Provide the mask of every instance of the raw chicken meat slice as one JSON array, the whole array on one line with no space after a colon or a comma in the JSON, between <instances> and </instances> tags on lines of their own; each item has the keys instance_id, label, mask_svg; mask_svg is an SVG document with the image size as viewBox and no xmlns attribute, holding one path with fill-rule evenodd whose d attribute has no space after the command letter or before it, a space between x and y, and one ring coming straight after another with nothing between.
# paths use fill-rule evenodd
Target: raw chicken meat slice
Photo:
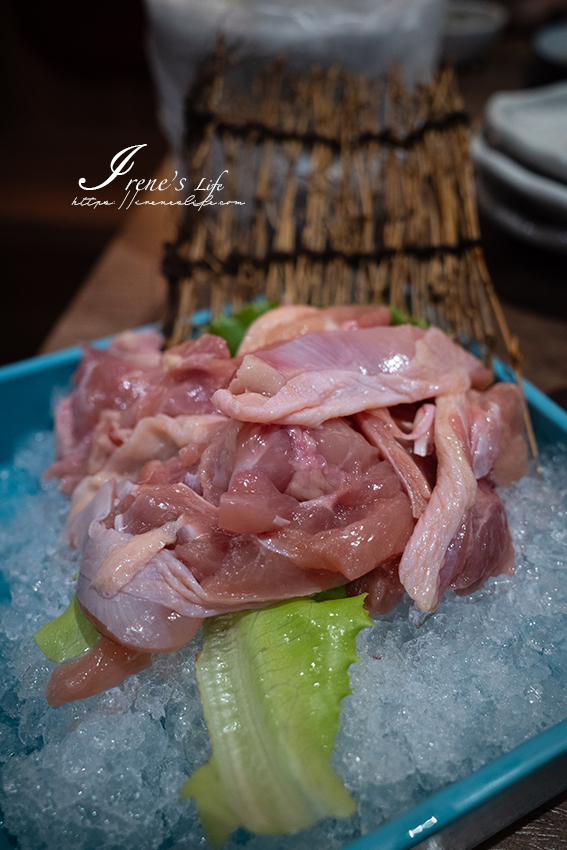
<instances>
[{"instance_id":1,"label":"raw chicken meat slice","mask_svg":"<svg viewBox=\"0 0 567 850\"><path fill-rule=\"evenodd\" d=\"M158 350L162 339L156 334L126 334L118 337L106 350L86 348L75 376L76 388L67 399L60 402L56 414L56 432L58 440L57 459L46 472L47 477L61 477L64 492L71 493L84 476L98 471L115 449L123 444L140 421L161 414L171 418L186 415L218 415L211 402L211 395L218 388L227 384L236 367L223 340L214 336L206 335L163 353Z\"/></svg>"},{"instance_id":2,"label":"raw chicken meat slice","mask_svg":"<svg viewBox=\"0 0 567 850\"><path fill-rule=\"evenodd\" d=\"M263 423L296 424L311 427L317 426L329 419L351 415L369 409L419 401L445 394L465 392L471 385L482 389L492 381L491 373L475 358L451 342L447 336L434 327L426 331L410 325L380 327L348 331L331 331L309 334L273 348L246 355L228 389L219 389L213 396L213 403L226 415L239 420Z\"/></svg>"},{"instance_id":3,"label":"raw chicken meat slice","mask_svg":"<svg viewBox=\"0 0 567 850\"><path fill-rule=\"evenodd\" d=\"M181 528L175 548L164 548L133 570L130 580L117 587L99 589L96 577L101 566L124 541L136 540L136 536L106 527L103 521L91 523L77 588L77 596L87 616L101 632L126 646L150 652L165 652L180 648L196 633L204 617L300 595L308 595L346 582L344 576L321 569L304 570L283 554L270 552L259 537L251 535L236 535L224 532L213 522L207 522L206 509Z\"/></svg>"},{"instance_id":4,"label":"raw chicken meat slice","mask_svg":"<svg viewBox=\"0 0 567 850\"><path fill-rule=\"evenodd\" d=\"M339 327L336 322L323 311L315 307L295 305L290 305L267 311L250 325L238 348L237 356L242 356L255 350L294 339L306 334L324 330L335 330Z\"/></svg>"},{"instance_id":5,"label":"raw chicken meat slice","mask_svg":"<svg viewBox=\"0 0 567 850\"><path fill-rule=\"evenodd\" d=\"M513 572L513 551L504 508L492 482L484 477L508 484L527 472L527 446L524 433L520 388L512 384L499 384L482 393L471 390L459 395L439 397L436 401L435 446L438 464L436 482L428 505L418 522L400 562L400 580L410 595L423 610L434 610L443 592L449 587L465 592L472 592L490 576Z\"/></svg>"},{"instance_id":6,"label":"raw chicken meat slice","mask_svg":"<svg viewBox=\"0 0 567 850\"><path fill-rule=\"evenodd\" d=\"M237 355L242 356L253 351L297 338L306 334L329 330L337 330L342 327L352 329L362 327L385 326L390 324L391 315L389 309L383 306L342 306L323 309L308 306L290 305L268 311L252 323L239 346Z\"/></svg>"},{"instance_id":7,"label":"raw chicken meat slice","mask_svg":"<svg viewBox=\"0 0 567 850\"><path fill-rule=\"evenodd\" d=\"M265 473L252 470L242 470L233 474L231 478L230 489L221 496L218 519L220 527L237 533L256 534L273 532L284 527L290 523L298 504L296 499L279 491L271 479Z\"/></svg>"},{"instance_id":8,"label":"raw chicken meat slice","mask_svg":"<svg viewBox=\"0 0 567 850\"><path fill-rule=\"evenodd\" d=\"M163 462L172 459L173 468L168 475L168 481L182 481L196 484L196 473L201 454L226 422L225 417L217 414L170 417L162 413L139 421L133 429L120 429L120 436L110 439L106 447L101 446L101 441L95 437L88 462L89 474L83 477L73 491L71 517L81 511L105 481L127 479L133 482L150 480L157 464L162 473L167 468ZM116 412L105 411L101 418L101 424L115 418Z\"/></svg>"},{"instance_id":9,"label":"raw chicken meat slice","mask_svg":"<svg viewBox=\"0 0 567 850\"><path fill-rule=\"evenodd\" d=\"M184 414L209 414L215 412L211 404L211 395L217 387L226 385L234 372L235 366L224 340L214 335L204 334L196 339L188 341L163 353L161 363L163 375L159 382L148 388L147 392L138 398L125 419L135 422L146 416L162 413L175 417Z\"/></svg>"},{"instance_id":10,"label":"raw chicken meat slice","mask_svg":"<svg viewBox=\"0 0 567 850\"><path fill-rule=\"evenodd\" d=\"M269 478L280 492L284 492L293 472L290 466L291 438L288 430L278 426L252 426L232 420L202 455L198 476L204 497L212 503L219 506L222 495L229 490L232 476L247 471L257 470Z\"/></svg>"},{"instance_id":11,"label":"raw chicken meat slice","mask_svg":"<svg viewBox=\"0 0 567 850\"><path fill-rule=\"evenodd\" d=\"M358 510L346 500L337 503L333 512L329 517L329 526L306 536L302 528L287 527L277 534L272 535L266 543L283 553L304 569L317 565L321 568L340 573L351 581L368 572L378 565L403 551L413 530L414 523L407 495L402 492L388 464L384 464L387 471L387 487L395 487L396 492L384 493L384 499L376 499ZM381 484L369 482L366 492L360 490L352 495L352 499L366 496L372 488L379 488ZM311 518L310 513L315 506L307 501L302 507L306 526ZM342 516L346 517L344 523L335 525L333 521Z\"/></svg>"},{"instance_id":12,"label":"raw chicken meat slice","mask_svg":"<svg viewBox=\"0 0 567 850\"><path fill-rule=\"evenodd\" d=\"M121 500L107 495L108 511L104 517L104 487L86 510L90 514L81 527L89 526L77 595L88 616L109 635L129 646L164 651L176 642L167 634L168 614L177 615L175 638L186 629L192 634L191 623L183 618L201 618L225 611L268 604L279 599L308 594L342 584L401 554L415 526L410 504L389 462L381 460L376 448L344 421L332 421L313 431L299 428L231 422L216 442L216 456L208 462L210 492L216 477L218 507L183 484L133 485Z\"/></svg>"},{"instance_id":13,"label":"raw chicken meat slice","mask_svg":"<svg viewBox=\"0 0 567 850\"><path fill-rule=\"evenodd\" d=\"M332 492L345 478L345 470L354 473L367 468L378 460L378 452L345 420L332 420L317 429L243 423L233 420L203 454L199 471L199 480L204 497L217 506L222 496L230 487L231 476L244 470L256 470L266 474L280 491L301 501Z\"/></svg>"},{"instance_id":14,"label":"raw chicken meat slice","mask_svg":"<svg viewBox=\"0 0 567 850\"><path fill-rule=\"evenodd\" d=\"M497 486L509 486L512 481L518 480L527 473L528 461L528 447L525 437L524 407L521 393L517 384L505 383L497 383L482 394L472 389L467 394L467 399L471 424L471 449L473 457L473 469L477 478L488 475Z\"/></svg>"},{"instance_id":15,"label":"raw chicken meat slice","mask_svg":"<svg viewBox=\"0 0 567 850\"><path fill-rule=\"evenodd\" d=\"M168 652L178 649L190 640L202 623L202 618L210 614L201 613L202 609L193 606L188 614L183 615L162 602L123 593L119 582L128 583L124 568L120 578L116 578L109 589L103 587L102 591L95 585L99 570L120 546L137 539L134 535L122 533L112 528L106 528L102 521L92 521L89 527L88 537L84 547L82 564L77 585L77 597L85 613L100 632L127 647L146 652ZM140 557L130 570L130 579L156 560L156 554L142 550L143 539L140 543ZM163 551L158 550L157 558Z\"/></svg>"},{"instance_id":16,"label":"raw chicken meat slice","mask_svg":"<svg viewBox=\"0 0 567 850\"><path fill-rule=\"evenodd\" d=\"M358 492L363 485L364 476L377 467L380 458L376 449L344 420L331 420L317 429L305 429L295 426L258 425L234 421L221 436L220 440L205 453L200 474L204 497L219 506L219 525L229 530L260 534L286 528L300 508L300 503L330 495L336 500L348 493ZM375 497L361 494L369 506Z\"/></svg>"},{"instance_id":17,"label":"raw chicken meat slice","mask_svg":"<svg viewBox=\"0 0 567 850\"><path fill-rule=\"evenodd\" d=\"M399 580L398 573L399 557L378 567L347 585L347 595L352 596L366 594L364 605L371 616L375 616L388 613L394 609L403 598L405 591Z\"/></svg>"},{"instance_id":18,"label":"raw chicken meat slice","mask_svg":"<svg viewBox=\"0 0 567 850\"><path fill-rule=\"evenodd\" d=\"M286 308L264 316L252 326L239 358L231 360L223 340L206 335L162 354L156 335L119 336L107 352L88 350L77 374L77 388L56 412L61 460L51 468L75 491L69 529L71 539L84 553L76 594L83 609L104 636L100 665L114 652L112 640L125 647L127 665L145 664L146 652L169 652L183 646L197 631L203 618L347 584L349 592L366 592L371 613L390 611L406 590L424 610L434 610L443 591L471 592L490 575L513 571L513 554L504 509L492 482L505 483L523 473L526 455L520 397L517 388L499 384L482 393L492 374L439 330L389 325L389 310L346 307L320 311L313 308ZM79 679L97 654L77 667ZM110 662L110 682L123 662ZM70 685L65 693L81 693L81 686ZM280 332L290 341L273 344ZM69 667L62 679L74 681Z\"/></svg>"},{"instance_id":19,"label":"raw chicken meat slice","mask_svg":"<svg viewBox=\"0 0 567 850\"><path fill-rule=\"evenodd\" d=\"M387 326L391 324L391 313L388 307L381 305L341 305L333 307L325 308L323 312L340 327L347 329L370 328L370 327Z\"/></svg>"},{"instance_id":20,"label":"raw chicken meat slice","mask_svg":"<svg viewBox=\"0 0 567 850\"><path fill-rule=\"evenodd\" d=\"M73 660L60 665L53 672L46 688L47 702L53 706L59 706L70 702L89 697L120 684L129 676L150 667L152 662L150 654L127 648L102 635L96 645L86 653Z\"/></svg>"},{"instance_id":21,"label":"raw chicken meat slice","mask_svg":"<svg viewBox=\"0 0 567 850\"><path fill-rule=\"evenodd\" d=\"M95 474L103 469L135 481L144 465L151 460L165 461L175 456L186 447L182 460L187 465L198 460L214 435L226 421L225 417L215 414L170 416L163 414L148 416L138 421L133 429L123 429L122 440L111 445L106 456L101 452L96 458L92 452L89 461L89 474Z\"/></svg>"},{"instance_id":22,"label":"raw chicken meat slice","mask_svg":"<svg viewBox=\"0 0 567 850\"><path fill-rule=\"evenodd\" d=\"M370 412L357 415L356 420L368 440L379 449L382 455L390 461L411 501L413 516L417 519L422 515L429 501L431 494L431 489L425 476L414 460L411 453L404 448L398 440L402 439L409 440L411 435L405 435L396 427L388 410L384 409L377 409Z\"/></svg>"},{"instance_id":23,"label":"raw chicken meat slice","mask_svg":"<svg viewBox=\"0 0 567 850\"><path fill-rule=\"evenodd\" d=\"M303 501L289 495L289 483L284 494L277 489L276 482L283 488L289 475L264 465L264 476L293 509L285 527L268 534L260 532L261 540L249 533L231 533L220 525L223 498L230 489L221 497L219 509L182 485L163 487L140 486L117 506L106 522L111 526L119 516L122 532L139 535L184 517L188 523L180 530L175 552L204 586L209 580L218 585L218 573L223 572L224 594L234 594L233 582L243 585L246 561L241 558L243 552L260 551L271 561L284 557L301 569L340 572L349 579L402 551L413 528L410 505L389 463L380 460L376 451L345 423L331 423L319 433L319 449L327 452L328 457L346 464L348 474L329 462L314 471L316 484L301 493ZM241 504L246 522L254 522L254 513ZM269 428L266 443L269 447L278 429ZM346 447L342 430L350 434L351 447ZM262 472L262 464L250 471ZM326 492L319 496L321 485ZM273 452L267 452L268 458L273 458ZM247 578L244 584L253 586ZM293 455L289 467L293 469Z\"/></svg>"},{"instance_id":24,"label":"raw chicken meat slice","mask_svg":"<svg viewBox=\"0 0 567 850\"><path fill-rule=\"evenodd\" d=\"M441 572L449 545L459 530L464 516L471 510L476 498L477 484L471 465L469 438L470 430L466 394L440 396L436 401L435 432L435 446L437 454L437 480L426 509L420 518L402 556L399 569L400 580L408 593L425 612L435 610L441 595L439 576Z\"/></svg>"},{"instance_id":25,"label":"raw chicken meat slice","mask_svg":"<svg viewBox=\"0 0 567 850\"><path fill-rule=\"evenodd\" d=\"M455 589L459 594L471 593L483 584L488 577L503 574L513 575L514 569L514 553L511 536L503 504L492 483L482 478L478 483L477 493L473 507L464 519L456 535L449 546L440 576L440 592L442 593L448 588Z\"/></svg>"},{"instance_id":26,"label":"raw chicken meat slice","mask_svg":"<svg viewBox=\"0 0 567 850\"><path fill-rule=\"evenodd\" d=\"M208 616L210 612L252 607L295 596L306 595L341 584L372 569L379 563L401 552L411 533L413 522L407 497L401 491L394 475L390 473L388 484L396 493L384 493L384 499L375 501L370 508L359 507L351 514L345 505L331 506L328 499L303 503L292 524L279 532L258 535L229 533L212 523L209 531L194 524L181 528L175 550L164 552L165 560L155 559L124 588L123 592L157 599L168 604L179 611L188 611L185 605L202 604L201 616ZM160 583L153 580L156 569L165 580Z\"/></svg>"},{"instance_id":27,"label":"raw chicken meat slice","mask_svg":"<svg viewBox=\"0 0 567 850\"><path fill-rule=\"evenodd\" d=\"M387 409L382 409L383 414L387 416L391 432L397 441L413 443L413 453L420 457L424 457L433 452L434 444L433 428L435 413L435 405L430 402L417 405L400 405Z\"/></svg>"},{"instance_id":28,"label":"raw chicken meat slice","mask_svg":"<svg viewBox=\"0 0 567 850\"><path fill-rule=\"evenodd\" d=\"M79 441L91 432L95 426L102 410L125 410L130 408L138 398L147 392L148 387L158 382L162 374L159 348L161 340L158 335L152 335L154 349L140 357L133 345L124 346L121 339L115 339L107 349L84 347L82 360L74 377L76 388L71 395L72 431L75 441ZM141 340L142 345L147 341Z\"/></svg>"}]
</instances>

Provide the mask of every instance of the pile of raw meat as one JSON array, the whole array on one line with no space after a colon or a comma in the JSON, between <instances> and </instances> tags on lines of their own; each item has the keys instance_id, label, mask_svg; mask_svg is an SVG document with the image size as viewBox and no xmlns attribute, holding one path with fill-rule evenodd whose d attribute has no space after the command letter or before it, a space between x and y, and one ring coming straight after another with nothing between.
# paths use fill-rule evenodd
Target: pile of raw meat
<instances>
[{"instance_id":1,"label":"pile of raw meat","mask_svg":"<svg viewBox=\"0 0 567 850\"><path fill-rule=\"evenodd\" d=\"M495 488L523 476L527 461L521 398L515 384L492 384L492 373L435 327L425 330L409 324L391 327L389 309L284 307L266 313L250 327L234 359L220 337L205 335L162 353L158 333L122 334L105 350L87 348L75 378L77 388L59 404L55 421L60 455L49 471L73 497L68 536L84 555L76 593L83 611L104 636L91 651L54 671L47 696L54 705L93 694L150 665L150 653L174 651L191 639L206 617L236 609L249 608L346 584L349 593L365 593L372 614L389 612L407 592L423 611L434 611L445 589L469 594L491 576L514 571L513 552L505 511Z\"/></svg>"}]
</instances>

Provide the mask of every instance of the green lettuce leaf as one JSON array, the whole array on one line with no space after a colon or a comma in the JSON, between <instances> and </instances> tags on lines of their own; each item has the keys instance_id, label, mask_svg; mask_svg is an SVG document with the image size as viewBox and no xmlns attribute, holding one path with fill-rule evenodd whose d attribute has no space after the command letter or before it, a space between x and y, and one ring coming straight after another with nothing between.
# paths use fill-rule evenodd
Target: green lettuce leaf
<instances>
[{"instance_id":1,"label":"green lettuce leaf","mask_svg":"<svg viewBox=\"0 0 567 850\"><path fill-rule=\"evenodd\" d=\"M226 340L231 355L234 356L250 324L257 318L267 311L276 307L278 303L265 300L260 300L255 302L245 304L242 309L232 316L228 316L224 314L217 316L209 325L206 329L207 333L220 336Z\"/></svg>"},{"instance_id":2,"label":"green lettuce leaf","mask_svg":"<svg viewBox=\"0 0 567 850\"><path fill-rule=\"evenodd\" d=\"M75 593L69 605L63 614L41 627L34 637L39 648L49 660L59 663L70 659L93 647L101 635L87 618L80 607Z\"/></svg>"},{"instance_id":3,"label":"green lettuce leaf","mask_svg":"<svg viewBox=\"0 0 567 850\"><path fill-rule=\"evenodd\" d=\"M400 309L392 305L388 305L388 309L390 310L391 318L391 325L394 326L404 324L411 324L419 327L423 329L429 328L429 324L426 320L409 315Z\"/></svg>"},{"instance_id":4,"label":"green lettuce leaf","mask_svg":"<svg viewBox=\"0 0 567 850\"><path fill-rule=\"evenodd\" d=\"M357 633L372 622L363 607L363 597L320 600L308 598L280 603L265 609L217 616L204 622L204 648L197 658L197 675L205 716L214 748L210 761L196 770L183 787L181 797L195 797L206 837L215 846L221 846L239 825L259 834L295 833L328 816L349 817L356 809L354 801L328 762L339 726L340 702L350 691L347 669L357 659L355 641Z\"/></svg>"}]
</instances>

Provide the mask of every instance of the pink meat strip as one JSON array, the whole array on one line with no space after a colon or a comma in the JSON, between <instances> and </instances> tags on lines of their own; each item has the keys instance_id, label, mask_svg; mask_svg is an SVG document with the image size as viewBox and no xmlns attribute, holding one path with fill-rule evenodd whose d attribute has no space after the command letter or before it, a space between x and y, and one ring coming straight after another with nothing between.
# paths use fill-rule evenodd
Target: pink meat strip
<instances>
[{"instance_id":1,"label":"pink meat strip","mask_svg":"<svg viewBox=\"0 0 567 850\"><path fill-rule=\"evenodd\" d=\"M355 596L366 594L364 606L369 612L371 616L386 614L393 610L401 601L405 593L404 587L400 583L398 575L399 558L383 564L348 584L347 589L348 596Z\"/></svg>"},{"instance_id":2,"label":"pink meat strip","mask_svg":"<svg viewBox=\"0 0 567 850\"><path fill-rule=\"evenodd\" d=\"M528 466L528 447L526 439L523 401L521 393L517 385L509 383L498 383L481 393L471 389L467 394L467 400L471 422L471 449L473 456L473 469L477 478L488 475L497 486L508 486L526 474Z\"/></svg>"},{"instance_id":3,"label":"pink meat strip","mask_svg":"<svg viewBox=\"0 0 567 850\"><path fill-rule=\"evenodd\" d=\"M146 652L168 652L179 648L187 643L202 624L202 618L209 615L194 606L189 613L181 614L163 601L121 592L118 578L108 590L99 590L96 585L97 573L119 549L129 543L134 547L137 542L134 535L106 527L104 522L94 520L90 523L83 553L83 559L77 586L77 597L86 614L100 632L129 648ZM129 576L123 571L120 580L126 583L141 572L163 554L163 549L150 554L144 546L144 534L139 541L140 548L137 562L130 551ZM159 534L162 529L154 529Z\"/></svg>"},{"instance_id":4,"label":"pink meat strip","mask_svg":"<svg viewBox=\"0 0 567 850\"><path fill-rule=\"evenodd\" d=\"M438 397L436 401L435 438L438 465L437 470L437 480L426 509L418 521L411 538L402 556L399 569L400 581L408 593L425 612L435 610L441 595L439 576L443 566L448 547L460 528L464 516L473 506L476 498L477 484L471 465L470 451L468 447L469 435L469 424L466 395L462 394Z\"/></svg>"},{"instance_id":5,"label":"pink meat strip","mask_svg":"<svg viewBox=\"0 0 567 850\"><path fill-rule=\"evenodd\" d=\"M125 646L146 652L167 652L180 648L196 633L204 618L228 611L265 604L278 599L310 594L345 582L344 576L321 569L303 570L289 558L277 554L271 557L265 545L257 536L232 534L220 530L216 521L217 510L187 488L181 493L182 485L173 485L175 492L160 488L145 489L128 516L130 528L146 528L150 515L156 522L167 521L154 529L159 535L170 517L184 509L185 525L180 530L175 547L164 548L147 559L147 551L140 551L140 561L131 564L130 576L121 575L122 587L99 588L97 581L98 572L120 547L153 531L140 531L136 534L107 527L104 521L91 522L77 587L77 596L85 612L99 630ZM219 589L214 579L223 573Z\"/></svg>"},{"instance_id":6,"label":"pink meat strip","mask_svg":"<svg viewBox=\"0 0 567 850\"><path fill-rule=\"evenodd\" d=\"M212 392L228 383L235 367L224 341L218 337L206 335L163 353L159 350L162 337L151 332L146 334L123 334L116 338L106 350L86 348L74 378L77 388L57 406L55 421L58 442L57 459L46 472L46 477L60 477L63 491L70 494L85 475L92 474L102 467L115 449L123 444L139 422L148 417L163 415L173 418L185 415L218 415L211 402Z\"/></svg>"},{"instance_id":7,"label":"pink meat strip","mask_svg":"<svg viewBox=\"0 0 567 850\"><path fill-rule=\"evenodd\" d=\"M492 482L509 484L527 471L527 447L524 434L521 396L518 386L511 384L498 384L482 394L472 390L460 395L440 397L436 400L435 443L438 463L436 483L428 505L418 523L400 562L399 577L408 593L423 610L434 610L447 587L470 593L490 576L513 572L513 548L504 508Z\"/></svg>"},{"instance_id":8,"label":"pink meat strip","mask_svg":"<svg viewBox=\"0 0 567 850\"><path fill-rule=\"evenodd\" d=\"M228 389L220 389L213 396L213 403L227 416L244 421L300 425L314 427L329 419L351 415L369 409L419 401L450 393L464 393L471 385L482 389L491 382L491 374L478 360L451 342L447 336L434 327L426 331L410 325L393 327L379 327L349 331L334 331L309 334L273 348L246 355Z\"/></svg>"},{"instance_id":9,"label":"pink meat strip","mask_svg":"<svg viewBox=\"0 0 567 850\"><path fill-rule=\"evenodd\" d=\"M205 455L201 480L209 501L181 482L135 485L121 498L108 492L108 483L85 510L86 516L80 524L84 556L77 591L79 601L94 622L121 643L140 649L166 651L182 641L184 628L192 634L190 619L256 606L344 584L401 554L415 526L409 501L388 461L345 421L338 420L313 430L230 422ZM175 634L169 635L167 630L172 611L177 616Z\"/></svg>"},{"instance_id":10,"label":"pink meat strip","mask_svg":"<svg viewBox=\"0 0 567 850\"><path fill-rule=\"evenodd\" d=\"M150 667L152 662L149 654L124 647L102 635L96 645L86 653L73 660L59 666L53 672L46 688L46 697L49 705L58 706L74 701L87 698L122 683L127 677Z\"/></svg>"},{"instance_id":11,"label":"pink meat strip","mask_svg":"<svg viewBox=\"0 0 567 850\"><path fill-rule=\"evenodd\" d=\"M411 453L401 445L400 439L410 439L410 435L405 435L397 428L388 410L377 409L373 411L357 414L356 421L371 444L376 446L384 457L390 461L411 501L413 516L417 519L422 515L426 508L431 495L431 489L425 476L414 460Z\"/></svg>"},{"instance_id":12,"label":"pink meat strip","mask_svg":"<svg viewBox=\"0 0 567 850\"><path fill-rule=\"evenodd\" d=\"M323 309L300 305L289 305L268 311L252 323L245 335L238 349L237 355L242 356L256 350L291 340L303 335L321 331L336 330L343 328L353 329L363 327L385 326L390 324L391 316L389 309L383 306L364 306L350 305Z\"/></svg>"},{"instance_id":13,"label":"pink meat strip","mask_svg":"<svg viewBox=\"0 0 567 850\"><path fill-rule=\"evenodd\" d=\"M194 480L201 454L226 422L225 417L216 414L170 417L162 414L141 419L132 430L123 428L104 437L97 436L93 441L88 464L89 474L82 479L73 491L71 518L81 511L102 485L109 480L129 480L134 482L148 479L156 465L163 471L165 461L172 460L176 473L168 475L168 480L184 481L188 484ZM99 426L114 421L118 414L114 411L104 411Z\"/></svg>"},{"instance_id":14,"label":"pink meat strip","mask_svg":"<svg viewBox=\"0 0 567 850\"><path fill-rule=\"evenodd\" d=\"M122 428L119 435L108 440L106 447L98 444L96 454L92 451L89 460L89 474L94 475L103 470L126 477L135 481L144 465L152 460L165 461L175 456L187 447L184 457L185 462L189 464L188 453L192 453L192 460L197 460L214 435L227 420L219 414L182 415L172 417L161 413L156 415L144 417L136 423L133 429Z\"/></svg>"},{"instance_id":15,"label":"pink meat strip","mask_svg":"<svg viewBox=\"0 0 567 850\"><path fill-rule=\"evenodd\" d=\"M449 588L461 594L468 594L474 592L491 576L514 573L514 551L504 506L492 483L482 478L478 483L477 493L473 507L469 513L465 515L457 533L449 545L439 579L440 593Z\"/></svg>"},{"instance_id":16,"label":"pink meat strip","mask_svg":"<svg viewBox=\"0 0 567 850\"><path fill-rule=\"evenodd\" d=\"M435 405L431 403L424 403L417 408L413 417L408 418L401 413L402 408L385 409L393 436L399 441L413 443L413 453L421 457L425 457L433 451L433 428L435 412Z\"/></svg>"}]
</instances>

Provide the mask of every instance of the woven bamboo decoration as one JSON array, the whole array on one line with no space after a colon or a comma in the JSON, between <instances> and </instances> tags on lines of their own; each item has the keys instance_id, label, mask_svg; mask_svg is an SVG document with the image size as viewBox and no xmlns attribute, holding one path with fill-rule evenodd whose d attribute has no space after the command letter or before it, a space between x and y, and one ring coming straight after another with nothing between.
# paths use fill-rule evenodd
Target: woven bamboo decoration
<instances>
[{"instance_id":1,"label":"woven bamboo decoration","mask_svg":"<svg viewBox=\"0 0 567 850\"><path fill-rule=\"evenodd\" d=\"M230 53L222 42L206 62L187 102L186 164L189 188L197 187L204 176L222 175L222 198L241 202L201 208L187 206L176 243L167 245L163 269L170 283L170 301L166 332L169 344L178 344L190 335L195 307L208 307L214 317L229 304L233 309L261 295L278 302L320 305L389 303L448 332L487 359L499 336L504 342L516 370L520 359L517 342L509 333L483 259L468 141L467 120L451 69L440 71L432 82L408 91L396 69L384 80L370 80L336 68L326 71L315 68L308 74L291 74L283 60L261 69L250 85L248 71L232 62Z\"/></svg>"}]
</instances>

